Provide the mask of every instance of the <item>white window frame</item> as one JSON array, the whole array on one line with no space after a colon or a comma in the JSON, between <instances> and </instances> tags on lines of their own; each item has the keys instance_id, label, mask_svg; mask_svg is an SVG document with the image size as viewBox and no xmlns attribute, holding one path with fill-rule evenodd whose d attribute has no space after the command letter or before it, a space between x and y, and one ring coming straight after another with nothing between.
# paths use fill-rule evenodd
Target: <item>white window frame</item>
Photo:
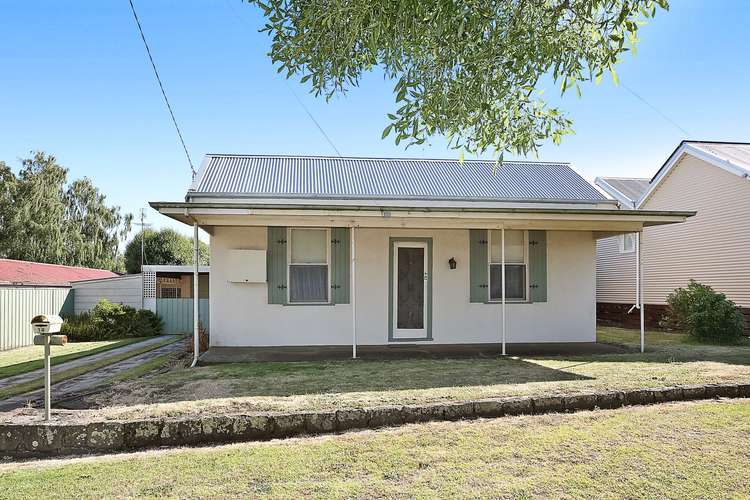
<instances>
[{"instance_id":1,"label":"white window frame","mask_svg":"<svg viewBox=\"0 0 750 500\"><path fill-rule=\"evenodd\" d=\"M636 233L623 233L618 236L618 249L620 254L628 254L636 252ZM632 236L632 249L625 249L625 237L628 235Z\"/></svg>"},{"instance_id":2,"label":"white window frame","mask_svg":"<svg viewBox=\"0 0 750 500\"><path fill-rule=\"evenodd\" d=\"M331 279L331 229L318 227L287 227L287 257L286 261L287 269L286 298L287 304L303 305L308 304L330 304L332 299L332 295L330 287ZM291 277L290 267L295 266L315 265L316 266L323 265L323 263L301 263L293 264L291 258L293 239L292 233L295 229L308 230L314 230L325 231L326 235L326 260L325 264L327 268L326 297L328 298L324 301L309 301L305 302L297 301L292 302L290 297L291 289L290 285Z\"/></svg>"},{"instance_id":3,"label":"white window frame","mask_svg":"<svg viewBox=\"0 0 750 500\"><path fill-rule=\"evenodd\" d=\"M528 302L530 297L529 286L529 257L528 230L520 230L523 232L524 260L523 265L525 269L524 276L524 298L508 298L506 295L506 302L523 303ZM492 237L493 231L500 233L501 230L494 230L488 230L487 247L487 279L488 283L487 292L488 301L494 303L498 303L502 302L502 298L492 298L491 293L492 288L491 276L491 265L502 265L502 262L492 262ZM518 263L510 263L506 262L505 266L512 265L522 265ZM518 231L515 229L506 229L506 231Z\"/></svg>"}]
</instances>

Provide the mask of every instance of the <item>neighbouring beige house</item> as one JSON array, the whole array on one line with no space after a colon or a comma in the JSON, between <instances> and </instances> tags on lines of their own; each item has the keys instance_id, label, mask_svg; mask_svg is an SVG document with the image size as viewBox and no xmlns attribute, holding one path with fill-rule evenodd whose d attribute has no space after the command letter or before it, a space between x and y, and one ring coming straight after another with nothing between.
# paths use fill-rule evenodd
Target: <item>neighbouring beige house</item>
<instances>
[{"instance_id":1,"label":"neighbouring beige house","mask_svg":"<svg viewBox=\"0 0 750 500\"><path fill-rule=\"evenodd\" d=\"M184 201L150 203L163 214L194 227L197 245L198 225L210 234L211 267L210 280L210 348L241 347L352 346L353 356L358 346L462 344L513 344L553 342L592 342L596 340L595 281L596 238L637 231L647 226L682 222L693 213L679 210L680 202L654 210L623 210L565 163L436 160L237 155L207 155Z\"/></svg>"},{"instance_id":2,"label":"neighbouring beige house","mask_svg":"<svg viewBox=\"0 0 750 500\"><path fill-rule=\"evenodd\" d=\"M667 295L676 288L686 286L690 279L706 284L725 294L740 306L750 321L750 144L742 143L683 141L651 179L598 177L595 183L620 203L621 208L656 211L675 206L698 213L683 224L644 228L642 239L644 300L647 323L655 327L664 312ZM638 324L638 314L634 311L628 312L636 302L637 238L634 234L600 239L597 243L597 311L599 319L632 325Z\"/></svg>"}]
</instances>

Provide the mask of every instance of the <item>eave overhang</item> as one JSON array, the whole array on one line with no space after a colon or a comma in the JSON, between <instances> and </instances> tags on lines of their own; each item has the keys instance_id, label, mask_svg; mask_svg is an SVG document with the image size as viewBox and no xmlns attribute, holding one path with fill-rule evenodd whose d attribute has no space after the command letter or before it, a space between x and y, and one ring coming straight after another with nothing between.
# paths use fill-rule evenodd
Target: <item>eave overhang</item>
<instances>
[{"instance_id":1,"label":"eave overhang","mask_svg":"<svg viewBox=\"0 0 750 500\"><path fill-rule=\"evenodd\" d=\"M684 222L696 212L684 211L626 210L599 208L481 207L419 207L358 205L286 204L250 203L235 202L151 202L150 206L166 216L190 225L197 221L204 229L216 226L331 226L335 225L364 227L421 228L494 228L498 227L561 230L580 230L615 233L640 231L644 227Z\"/></svg>"}]
</instances>

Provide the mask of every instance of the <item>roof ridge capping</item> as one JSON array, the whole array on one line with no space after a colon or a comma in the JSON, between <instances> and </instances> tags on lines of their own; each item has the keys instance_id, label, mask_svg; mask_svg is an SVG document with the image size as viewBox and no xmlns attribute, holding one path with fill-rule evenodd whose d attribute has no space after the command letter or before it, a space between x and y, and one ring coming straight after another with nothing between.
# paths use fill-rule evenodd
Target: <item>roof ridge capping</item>
<instances>
[{"instance_id":1,"label":"roof ridge capping","mask_svg":"<svg viewBox=\"0 0 750 500\"><path fill-rule=\"evenodd\" d=\"M607 179L616 180L623 180L644 181L649 181L650 177L629 177L607 176L597 176L596 179L601 179L606 181Z\"/></svg>"},{"instance_id":2,"label":"roof ridge capping","mask_svg":"<svg viewBox=\"0 0 750 500\"><path fill-rule=\"evenodd\" d=\"M206 153L205 158L235 157L242 158L260 158L271 159L275 158L288 159L317 159L330 160L395 161L430 162L462 162L467 163L471 162L492 163L498 162L498 159L470 158L472 159L448 158L397 157L361 156L308 155L261 154L223 153ZM563 161L518 160L502 160L502 164L508 164L571 165L571 162Z\"/></svg>"}]
</instances>

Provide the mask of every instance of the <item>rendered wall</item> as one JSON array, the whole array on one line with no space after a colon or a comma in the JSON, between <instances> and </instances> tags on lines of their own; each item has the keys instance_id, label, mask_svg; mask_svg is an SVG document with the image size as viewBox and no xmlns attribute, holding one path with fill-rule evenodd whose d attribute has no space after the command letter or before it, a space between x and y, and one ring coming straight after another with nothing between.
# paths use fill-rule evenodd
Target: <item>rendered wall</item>
<instances>
[{"instance_id":1,"label":"rendered wall","mask_svg":"<svg viewBox=\"0 0 750 500\"><path fill-rule=\"evenodd\" d=\"M433 343L483 343L500 341L500 304L469 304L469 230L356 229L356 291L358 343L362 345L386 344L388 337L388 261L390 237L433 237ZM351 327L352 313L351 305L268 305L266 284L229 283L232 271L226 264L230 249L266 249L266 228L216 226L211 241L210 312L212 346L350 345L352 341ZM507 304L507 342L586 342L595 341L595 240L590 232L550 231L548 235L548 301L544 303ZM458 269L450 270L447 263L452 256L458 261Z\"/></svg>"}]
</instances>

